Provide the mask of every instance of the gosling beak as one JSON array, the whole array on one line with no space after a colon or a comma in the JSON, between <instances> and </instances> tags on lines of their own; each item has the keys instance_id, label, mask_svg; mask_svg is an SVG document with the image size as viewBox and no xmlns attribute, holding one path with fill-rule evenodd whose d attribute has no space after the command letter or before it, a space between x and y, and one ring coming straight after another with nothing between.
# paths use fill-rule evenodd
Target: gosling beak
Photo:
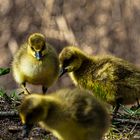
<instances>
[{"instance_id":1,"label":"gosling beak","mask_svg":"<svg viewBox=\"0 0 140 140\"><path fill-rule=\"evenodd\" d=\"M40 51L36 51L38 52L35 52L35 56L37 60L40 60L42 57L42 53Z\"/></svg>"},{"instance_id":2,"label":"gosling beak","mask_svg":"<svg viewBox=\"0 0 140 140\"><path fill-rule=\"evenodd\" d=\"M62 67L61 69L60 67L59 77L60 77L66 73L67 71L67 69Z\"/></svg>"},{"instance_id":3,"label":"gosling beak","mask_svg":"<svg viewBox=\"0 0 140 140\"><path fill-rule=\"evenodd\" d=\"M33 126L32 124L24 124L23 126L23 130L22 134L23 138L28 138L30 132Z\"/></svg>"}]
</instances>

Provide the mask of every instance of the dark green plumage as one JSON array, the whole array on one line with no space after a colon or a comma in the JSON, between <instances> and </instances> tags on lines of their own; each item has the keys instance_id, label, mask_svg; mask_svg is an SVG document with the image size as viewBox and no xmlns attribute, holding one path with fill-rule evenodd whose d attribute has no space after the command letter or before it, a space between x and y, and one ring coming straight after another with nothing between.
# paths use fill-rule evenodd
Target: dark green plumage
<instances>
[{"instance_id":1,"label":"dark green plumage","mask_svg":"<svg viewBox=\"0 0 140 140\"><path fill-rule=\"evenodd\" d=\"M99 98L113 105L114 106L118 104L118 103L127 104L131 104L135 102L136 100L140 98L140 70L137 68L132 64L127 62L127 61L111 56L90 56L86 54L79 49L75 47L70 46L63 49L59 56L61 67L65 72L69 72L69 74L75 84L81 87L94 91L94 95L98 98Z\"/></svg>"}]
</instances>

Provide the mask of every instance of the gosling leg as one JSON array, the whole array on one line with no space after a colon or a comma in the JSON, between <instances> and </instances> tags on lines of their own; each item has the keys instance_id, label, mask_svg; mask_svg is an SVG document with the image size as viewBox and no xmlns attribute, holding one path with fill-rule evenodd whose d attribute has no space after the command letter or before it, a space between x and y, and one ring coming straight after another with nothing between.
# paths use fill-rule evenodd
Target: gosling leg
<instances>
[{"instance_id":1,"label":"gosling leg","mask_svg":"<svg viewBox=\"0 0 140 140\"><path fill-rule=\"evenodd\" d=\"M26 85L26 83L22 83L21 86L23 88L24 92L22 92L26 95L30 94L31 93L27 90Z\"/></svg>"},{"instance_id":2,"label":"gosling leg","mask_svg":"<svg viewBox=\"0 0 140 140\"><path fill-rule=\"evenodd\" d=\"M47 92L48 88L44 86L42 86L43 95L44 94Z\"/></svg>"}]
</instances>

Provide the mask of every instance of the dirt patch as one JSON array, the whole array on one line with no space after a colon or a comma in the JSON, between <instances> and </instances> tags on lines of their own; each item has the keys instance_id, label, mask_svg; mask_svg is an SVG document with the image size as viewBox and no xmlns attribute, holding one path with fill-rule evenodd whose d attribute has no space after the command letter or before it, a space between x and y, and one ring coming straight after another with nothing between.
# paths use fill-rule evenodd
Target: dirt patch
<instances>
[{"instance_id":1,"label":"dirt patch","mask_svg":"<svg viewBox=\"0 0 140 140\"><path fill-rule=\"evenodd\" d=\"M2 98L0 98L0 110L1 114L0 119L0 140L26 140L28 139L26 138L23 139L22 134L23 127L19 117L18 114L14 114L13 112L17 112L19 105L19 103L17 101L11 100L6 97ZM41 129L37 124L32 130L29 135L29 139L32 140L57 140L48 132L47 132L43 129ZM4 112L3 114L2 116L2 112ZM9 112L9 116L8 114Z\"/></svg>"},{"instance_id":2,"label":"dirt patch","mask_svg":"<svg viewBox=\"0 0 140 140\"><path fill-rule=\"evenodd\" d=\"M18 114L12 112L17 112L20 102L17 101L4 95L2 96L4 97L0 97L0 136L0 140L57 140L51 133L47 132L36 124L30 133L28 139L26 138L23 139L22 134L22 127L23 127L19 117ZM104 139L105 140L140 140L140 133L139 135L140 129L140 115L133 115L133 116L121 114L116 117L115 116L115 121L114 121L112 126L109 131L106 135ZM7 115L7 116L3 113L2 115L2 112L6 112L13 115Z\"/></svg>"}]
</instances>

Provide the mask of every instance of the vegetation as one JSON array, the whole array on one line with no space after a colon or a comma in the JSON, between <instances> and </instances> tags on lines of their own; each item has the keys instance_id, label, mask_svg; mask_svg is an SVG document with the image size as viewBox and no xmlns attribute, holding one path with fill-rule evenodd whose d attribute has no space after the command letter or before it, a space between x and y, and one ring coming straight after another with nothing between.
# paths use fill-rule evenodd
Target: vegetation
<instances>
[{"instance_id":1,"label":"vegetation","mask_svg":"<svg viewBox=\"0 0 140 140\"><path fill-rule=\"evenodd\" d=\"M0 76L7 74L10 72L10 68L0 68Z\"/></svg>"},{"instance_id":2,"label":"vegetation","mask_svg":"<svg viewBox=\"0 0 140 140\"><path fill-rule=\"evenodd\" d=\"M4 136L7 139L15 140L18 136L18 138L22 138L22 125L20 121L19 117L17 113L18 109L19 101L20 100L19 95L17 95L16 91L12 91L10 95L8 96L6 93L5 89L1 88L0 91L0 108L1 106L0 113L0 127L2 128L2 132L0 132L1 134L0 139L3 139ZM120 114L115 117L109 130L106 134L104 138L104 140L130 140L131 138L134 139L138 140L140 137L139 133L140 129L140 108L137 109L134 105L131 110L122 105L121 106ZM30 137L35 138L33 139L52 140L57 140L51 134L42 129L37 126L35 126L32 131L30 135ZM5 68L2 68L2 75L6 74L5 73ZM101 92L97 87L96 92Z\"/></svg>"}]
</instances>

